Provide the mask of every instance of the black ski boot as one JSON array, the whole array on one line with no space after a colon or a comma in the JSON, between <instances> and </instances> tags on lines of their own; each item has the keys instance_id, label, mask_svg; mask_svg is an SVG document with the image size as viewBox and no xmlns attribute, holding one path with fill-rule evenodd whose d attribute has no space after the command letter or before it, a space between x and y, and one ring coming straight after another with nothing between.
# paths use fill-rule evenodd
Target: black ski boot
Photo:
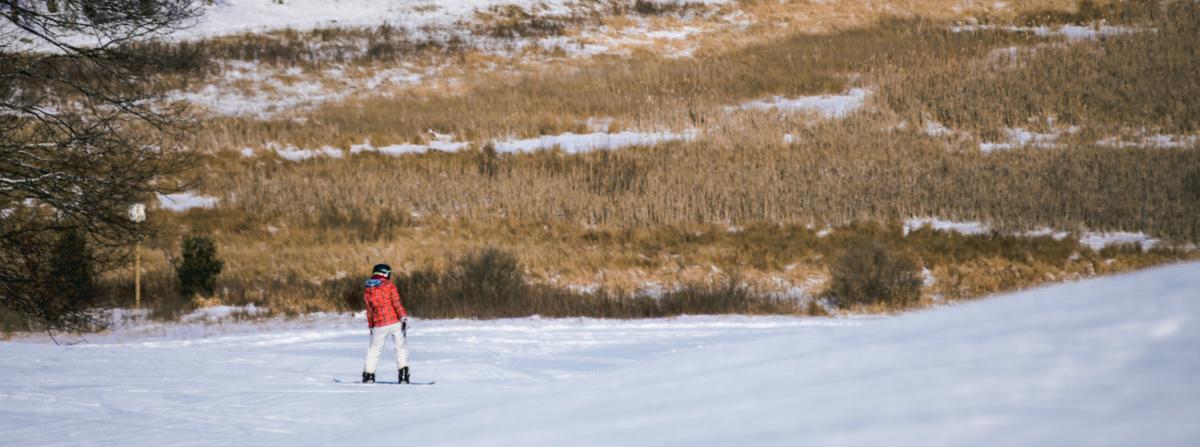
<instances>
[{"instance_id":1,"label":"black ski boot","mask_svg":"<svg viewBox=\"0 0 1200 447\"><path fill-rule=\"evenodd\" d=\"M362 377L362 383L375 383L375 375L376 374L372 373L363 372Z\"/></svg>"},{"instance_id":2,"label":"black ski boot","mask_svg":"<svg viewBox=\"0 0 1200 447\"><path fill-rule=\"evenodd\" d=\"M398 383L402 383L405 384L410 383L409 367L404 367L399 370Z\"/></svg>"}]
</instances>

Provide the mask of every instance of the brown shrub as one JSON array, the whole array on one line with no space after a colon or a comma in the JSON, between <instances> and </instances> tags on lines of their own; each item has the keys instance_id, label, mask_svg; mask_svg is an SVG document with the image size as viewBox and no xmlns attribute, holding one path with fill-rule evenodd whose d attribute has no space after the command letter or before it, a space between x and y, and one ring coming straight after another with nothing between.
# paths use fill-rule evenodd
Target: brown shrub
<instances>
[{"instance_id":1,"label":"brown shrub","mask_svg":"<svg viewBox=\"0 0 1200 447\"><path fill-rule=\"evenodd\" d=\"M916 304L920 296L920 288L922 284L919 267L908 255L890 248L878 241L870 239L862 239L846 248L844 254L831 266L832 274L828 294L841 307L882 305L887 308L896 309L906 309Z\"/></svg>"}]
</instances>

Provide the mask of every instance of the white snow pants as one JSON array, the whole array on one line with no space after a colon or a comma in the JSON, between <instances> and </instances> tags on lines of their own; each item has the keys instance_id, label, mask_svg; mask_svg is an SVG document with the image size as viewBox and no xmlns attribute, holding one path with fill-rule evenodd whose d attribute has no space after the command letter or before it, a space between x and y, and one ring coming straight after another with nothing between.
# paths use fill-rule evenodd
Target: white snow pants
<instances>
[{"instance_id":1,"label":"white snow pants","mask_svg":"<svg viewBox=\"0 0 1200 447\"><path fill-rule=\"evenodd\" d=\"M364 372L373 374L375 372L381 352L388 337L392 337L396 358L397 370L407 366L409 354L407 347L406 337L402 334L402 323L398 322L397 323L385 326L375 327L370 329L370 344L368 349L364 368Z\"/></svg>"}]
</instances>

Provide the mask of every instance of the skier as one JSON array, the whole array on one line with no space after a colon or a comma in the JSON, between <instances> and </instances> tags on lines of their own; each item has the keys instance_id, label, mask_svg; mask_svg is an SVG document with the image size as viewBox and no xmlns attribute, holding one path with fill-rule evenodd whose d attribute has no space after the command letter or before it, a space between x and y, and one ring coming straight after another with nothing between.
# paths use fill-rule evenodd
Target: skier
<instances>
[{"instance_id":1,"label":"skier","mask_svg":"<svg viewBox=\"0 0 1200 447\"><path fill-rule=\"evenodd\" d=\"M391 267L385 264L378 264L373 267L371 279L366 280L364 298L367 318L370 331L370 342L366 358L362 379L363 383L374 383L376 367L386 339L390 336L393 340L400 383L409 383L408 353L406 340L407 312L401 302L399 292L391 281Z\"/></svg>"}]
</instances>

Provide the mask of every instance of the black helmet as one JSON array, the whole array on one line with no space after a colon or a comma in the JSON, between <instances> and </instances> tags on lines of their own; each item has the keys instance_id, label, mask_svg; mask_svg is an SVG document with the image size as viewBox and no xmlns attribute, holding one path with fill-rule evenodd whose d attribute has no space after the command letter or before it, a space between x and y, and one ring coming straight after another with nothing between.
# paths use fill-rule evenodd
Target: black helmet
<instances>
[{"instance_id":1,"label":"black helmet","mask_svg":"<svg viewBox=\"0 0 1200 447\"><path fill-rule=\"evenodd\" d=\"M386 264L376 264L372 270L372 274L382 274L390 278L390 275L392 270L390 266Z\"/></svg>"}]
</instances>

